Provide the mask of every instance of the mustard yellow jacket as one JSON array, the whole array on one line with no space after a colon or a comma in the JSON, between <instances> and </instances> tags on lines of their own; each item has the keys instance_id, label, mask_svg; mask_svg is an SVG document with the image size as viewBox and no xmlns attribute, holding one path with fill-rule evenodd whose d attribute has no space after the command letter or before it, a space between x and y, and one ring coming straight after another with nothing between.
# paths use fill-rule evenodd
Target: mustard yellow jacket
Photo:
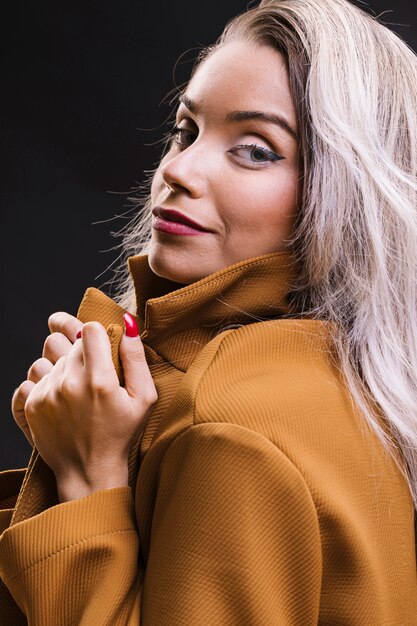
<instances>
[{"instance_id":1,"label":"mustard yellow jacket","mask_svg":"<svg viewBox=\"0 0 417 626\"><path fill-rule=\"evenodd\" d=\"M130 487L101 491L84 499L58 504L54 476L34 450L27 472L16 470L0 474L0 575L0 626L105 626L133 625L156 626L417 626L417 597L413 505L405 479L353 405L340 371L330 356L330 322L290 317L286 298L294 272L291 256L285 251L243 261L184 287L153 275L144 256L130 258L130 267L137 294L139 323L149 365L159 394L157 405L130 458ZM78 312L81 321L98 320L107 326L117 367L117 347L122 331L122 309L99 290L88 289Z\"/></svg>"}]
</instances>

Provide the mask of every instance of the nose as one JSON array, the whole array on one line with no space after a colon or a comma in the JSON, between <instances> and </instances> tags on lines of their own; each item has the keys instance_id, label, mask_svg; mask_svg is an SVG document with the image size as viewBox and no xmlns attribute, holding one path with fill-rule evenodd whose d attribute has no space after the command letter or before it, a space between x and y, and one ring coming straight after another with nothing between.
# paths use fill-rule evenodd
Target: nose
<instances>
[{"instance_id":1,"label":"nose","mask_svg":"<svg viewBox=\"0 0 417 626\"><path fill-rule=\"evenodd\" d=\"M205 165L206 161L199 152L201 151L194 144L192 144L184 150L174 155L168 154L160 167L160 174L163 182L173 193L185 193L191 197L196 198L203 196L207 181L207 173Z\"/></svg>"}]
</instances>

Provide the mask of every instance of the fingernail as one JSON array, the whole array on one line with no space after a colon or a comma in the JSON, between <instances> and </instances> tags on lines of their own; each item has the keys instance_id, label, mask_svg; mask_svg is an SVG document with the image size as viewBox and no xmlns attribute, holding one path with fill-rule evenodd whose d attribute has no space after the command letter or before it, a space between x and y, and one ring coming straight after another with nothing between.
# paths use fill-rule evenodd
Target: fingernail
<instances>
[{"instance_id":1,"label":"fingernail","mask_svg":"<svg viewBox=\"0 0 417 626\"><path fill-rule=\"evenodd\" d=\"M82 335L82 331L80 329L76 335L76 339L80 339Z\"/></svg>"},{"instance_id":2,"label":"fingernail","mask_svg":"<svg viewBox=\"0 0 417 626\"><path fill-rule=\"evenodd\" d=\"M126 312L123 316L125 325L125 335L129 337L136 337L139 335L139 331L135 318L131 314Z\"/></svg>"}]
</instances>

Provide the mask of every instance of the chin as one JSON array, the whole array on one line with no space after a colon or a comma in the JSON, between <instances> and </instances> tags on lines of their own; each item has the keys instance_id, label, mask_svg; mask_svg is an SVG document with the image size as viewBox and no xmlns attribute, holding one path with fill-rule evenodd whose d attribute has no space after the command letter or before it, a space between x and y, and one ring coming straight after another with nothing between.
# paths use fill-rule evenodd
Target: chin
<instances>
[{"instance_id":1,"label":"chin","mask_svg":"<svg viewBox=\"0 0 417 626\"><path fill-rule=\"evenodd\" d=\"M183 285L189 284L198 280L205 275L192 270L192 262L188 261L186 257L180 253L168 253L165 251L151 249L148 254L148 262L151 269L155 274L161 277Z\"/></svg>"}]
</instances>

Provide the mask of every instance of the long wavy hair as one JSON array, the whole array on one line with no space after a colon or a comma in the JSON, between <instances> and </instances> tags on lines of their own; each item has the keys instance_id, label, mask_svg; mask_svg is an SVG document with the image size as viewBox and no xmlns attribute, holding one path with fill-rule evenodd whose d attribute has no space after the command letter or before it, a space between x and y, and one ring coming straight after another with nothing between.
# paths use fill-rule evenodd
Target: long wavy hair
<instances>
[{"instance_id":1,"label":"long wavy hair","mask_svg":"<svg viewBox=\"0 0 417 626\"><path fill-rule=\"evenodd\" d=\"M417 507L417 122L417 58L413 51L396 35L372 16L346 0L262 0L260 4L231 20L216 43L201 53L194 69L220 46L234 40L243 40L276 49L285 56L300 132L300 158L303 181L302 204L291 240L300 271L292 296L293 304L302 316L334 321L333 347L353 400L387 449L394 456L408 480ZM126 256L147 252L151 229L150 201L143 195L136 217L123 231L124 267ZM124 268L116 297L123 306L131 309L133 301L130 279Z\"/></svg>"}]
</instances>

